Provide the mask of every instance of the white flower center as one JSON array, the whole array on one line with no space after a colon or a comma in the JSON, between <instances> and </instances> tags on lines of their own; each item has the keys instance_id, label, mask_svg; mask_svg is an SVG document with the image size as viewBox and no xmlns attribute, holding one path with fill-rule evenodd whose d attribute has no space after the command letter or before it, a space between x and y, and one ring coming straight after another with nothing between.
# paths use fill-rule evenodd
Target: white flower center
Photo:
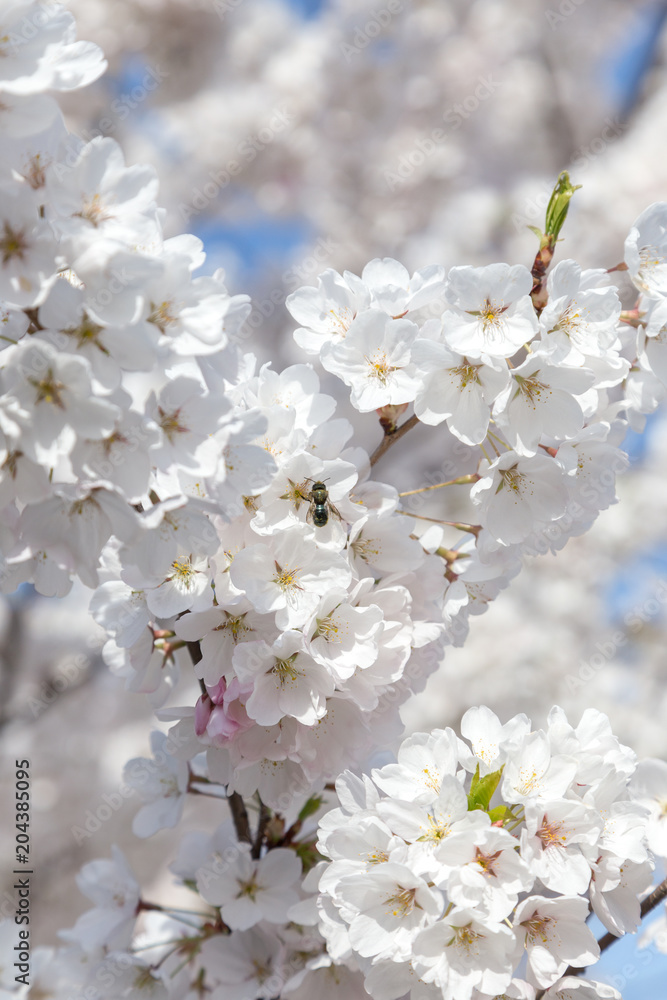
<instances>
[{"instance_id":1,"label":"white flower center","mask_svg":"<svg viewBox=\"0 0 667 1000\"><path fill-rule=\"evenodd\" d=\"M390 911L392 916L403 918L409 915L416 908L421 909L415 898L416 892L415 888L406 889L397 885L398 892L386 898L385 902L391 909Z\"/></svg>"},{"instance_id":2,"label":"white flower center","mask_svg":"<svg viewBox=\"0 0 667 1000\"><path fill-rule=\"evenodd\" d=\"M385 352L378 349L373 355L364 357L368 367L367 378L377 382L382 386L386 386L390 376L397 368L390 365Z\"/></svg>"}]
</instances>

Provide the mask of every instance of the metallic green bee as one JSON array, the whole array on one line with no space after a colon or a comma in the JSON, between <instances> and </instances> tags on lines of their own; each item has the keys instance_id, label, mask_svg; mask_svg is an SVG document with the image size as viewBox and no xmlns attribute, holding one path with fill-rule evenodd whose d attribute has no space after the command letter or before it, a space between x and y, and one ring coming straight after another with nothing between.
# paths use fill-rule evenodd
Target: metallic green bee
<instances>
[{"instance_id":1,"label":"metallic green bee","mask_svg":"<svg viewBox=\"0 0 667 1000\"><path fill-rule=\"evenodd\" d=\"M324 527L328 522L330 514L336 517L340 520L341 516L339 512L328 498L328 491L323 481L314 482L308 498L310 502L310 507L307 516L307 521L312 523L317 527Z\"/></svg>"}]
</instances>

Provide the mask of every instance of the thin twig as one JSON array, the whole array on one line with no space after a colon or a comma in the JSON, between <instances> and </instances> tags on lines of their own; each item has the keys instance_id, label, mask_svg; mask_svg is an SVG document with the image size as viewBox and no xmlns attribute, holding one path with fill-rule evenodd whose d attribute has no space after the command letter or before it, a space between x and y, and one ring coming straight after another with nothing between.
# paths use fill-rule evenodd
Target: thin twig
<instances>
[{"instance_id":1,"label":"thin twig","mask_svg":"<svg viewBox=\"0 0 667 1000\"><path fill-rule=\"evenodd\" d=\"M259 859L261 852L268 822L271 816L271 812L265 804L260 799L260 806L257 829L255 839L252 848L251 855L253 859Z\"/></svg>"},{"instance_id":2,"label":"thin twig","mask_svg":"<svg viewBox=\"0 0 667 1000\"><path fill-rule=\"evenodd\" d=\"M464 485L476 482L481 478L476 472L471 474L467 474L451 480L423 487L413 490L402 492L398 494L401 497L413 495L435 489L456 485Z\"/></svg>"},{"instance_id":3,"label":"thin twig","mask_svg":"<svg viewBox=\"0 0 667 1000\"><path fill-rule=\"evenodd\" d=\"M398 508L395 513L422 520L452 527L462 531L478 535L482 529L482 525L472 525L461 522L454 522L418 514Z\"/></svg>"},{"instance_id":4,"label":"thin twig","mask_svg":"<svg viewBox=\"0 0 667 1000\"><path fill-rule=\"evenodd\" d=\"M418 417L414 415L392 432L386 432L383 439L370 458L370 464L372 468L379 460L394 442L398 440L419 422Z\"/></svg>"}]
</instances>

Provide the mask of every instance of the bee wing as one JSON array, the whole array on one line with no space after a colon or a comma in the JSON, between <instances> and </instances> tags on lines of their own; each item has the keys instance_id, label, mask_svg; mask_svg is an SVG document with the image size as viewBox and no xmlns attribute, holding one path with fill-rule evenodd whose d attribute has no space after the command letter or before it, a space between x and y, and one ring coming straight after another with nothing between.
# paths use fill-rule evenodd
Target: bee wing
<instances>
[{"instance_id":1,"label":"bee wing","mask_svg":"<svg viewBox=\"0 0 667 1000\"><path fill-rule=\"evenodd\" d=\"M329 501L327 501L327 506L330 514L333 514L338 520L342 520L342 516L336 507Z\"/></svg>"},{"instance_id":2,"label":"bee wing","mask_svg":"<svg viewBox=\"0 0 667 1000\"><path fill-rule=\"evenodd\" d=\"M308 509L306 517L306 523L311 524L313 523L313 503L311 502Z\"/></svg>"}]
</instances>

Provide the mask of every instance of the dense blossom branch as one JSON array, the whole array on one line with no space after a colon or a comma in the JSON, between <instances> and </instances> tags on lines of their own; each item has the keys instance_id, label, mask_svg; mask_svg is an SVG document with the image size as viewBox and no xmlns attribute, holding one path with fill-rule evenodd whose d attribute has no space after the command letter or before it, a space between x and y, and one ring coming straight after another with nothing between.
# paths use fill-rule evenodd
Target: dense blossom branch
<instances>
[{"instance_id":1,"label":"dense blossom branch","mask_svg":"<svg viewBox=\"0 0 667 1000\"><path fill-rule=\"evenodd\" d=\"M573 187L562 174L551 198L535 264L407 268L386 256L369 262L359 275L330 269L286 299L300 349L325 368L359 414L379 413L385 437L370 457L309 363L261 368L244 344L250 301L227 291L221 274L196 276L206 255L193 235L164 239L156 173L148 166L126 166L120 147L108 136L85 142L70 135L50 92L87 84L105 68L100 50L74 39L74 21L61 5L18 0L4 13L0 82L6 143L0 164L0 306L3 329L0 486L2 586L8 592L27 580L46 596L64 596L76 580L92 591L91 614L108 634L103 657L131 691L146 694L170 730L151 733L151 757L129 760L122 775L139 800L132 831L144 839L180 822L189 794L208 795L205 785L227 790L218 827L184 837L170 870L203 903L182 936L175 911L142 902L140 888L121 850L85 864L77 883L95 905L62 935L68 944L33 989L84 993L113 969L114 994L181 1000L195 993L258 1000L332 994L420 1000L479 1000L493 995L560 1000L569 968L584 969L601 950L584 923L591 907L614 936L636 929L655 859L664 857L667 764L640 762L614 738L606 717L590 708L575 728L556 707L541 730L520 714L504 724L484 706L467 711L460 729L415 734L400 747L396 761L366 773L369 754L401 731L399 707L437 668L448 646L464 642L471 617L483 612L535 551L558 550L615 501L615 478L628 464L620 445L627 427L654 411L667 390L667 204L652 205L635 221L625 242L625 265L640 299L629 317L607 275L565 259L550 267ZM381 457L418 422L430 426L437 483L403 491L371 478ZM132 946L139 916L159 955L151 965ZM434 517L408 514L399 498L427 493ZM587 999L612 997L600 984L578 979ZM440 487L457 484L455 507ZM248 814L259 805L254 834ZM415 415L396 426L409 405Z\"/></svg>"}]
</instances>

